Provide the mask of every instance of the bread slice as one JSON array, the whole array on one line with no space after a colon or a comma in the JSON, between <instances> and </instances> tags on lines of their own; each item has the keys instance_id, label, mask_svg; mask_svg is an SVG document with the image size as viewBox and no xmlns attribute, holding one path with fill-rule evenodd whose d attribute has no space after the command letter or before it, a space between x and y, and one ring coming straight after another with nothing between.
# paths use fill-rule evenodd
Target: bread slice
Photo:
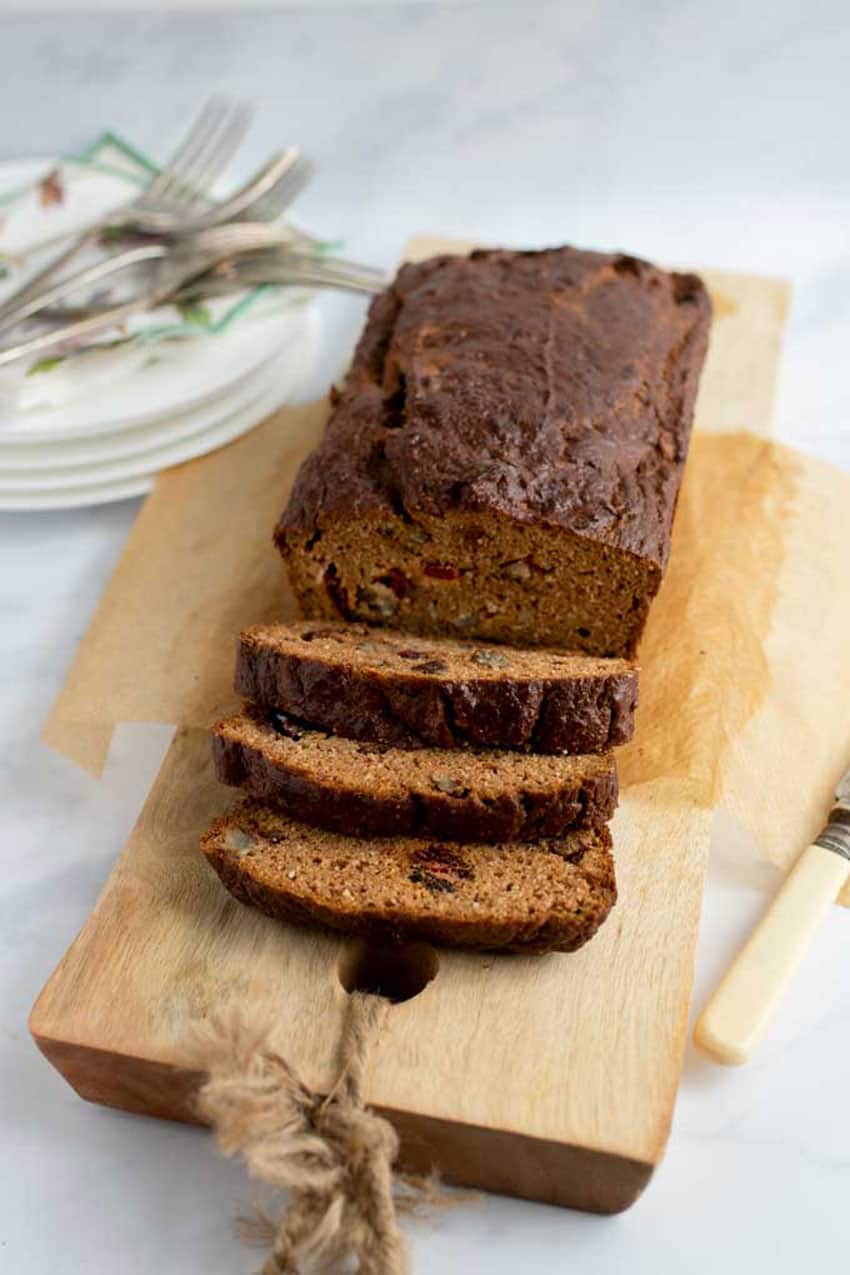
<instances>
[{"instance_id":1,"label":"bread slice","mask_svg":"<svg viewBox=\"0 0 850 1275\"><path fill-rule=\"evenodd\" d=\"M247 699L281 710L342 736L398 745L506 747L544 753L591 753L624 743L632 737L637 693L637 669L629 661L549 651L530 651L458 640L421 638L355 624L303 622L255 626L242 633L237 660L236 689Z\"/></svg>"},{"instance_id":2,"label":"bread slice","mask_svg":"<svg viewBox=\"0 0 850 1275\"><path fill-rule=\"evenodd\" d=\"M202 850L228 890L240 901L278 918L300 924L316 924L381 943L410 939L468 948L533 953L576 950L590 939L605 919L617 898L609 829L589 828L535 844L447 845L421 839L363 840L309 827L260 802L249 800L216 820L202 839Z\"/></svg>"},{"instance_id":3,"label":"bread slice","mask_svg":"<svg viewBox=\"0 0 850 1275\"><path fill-rule=\"evenodd\" d=\"M434 836L455 841L526 841L561 835L576 825L605 823L614 812L617 796L616 768L611 753L570 756L535 756L509 751L407 749L334 737L274 710L250 709L215 726L213 734L213 754L219 780L259 797L273 800L294 817L315 826L359 836Z\"/></svg>"}]
</instances>

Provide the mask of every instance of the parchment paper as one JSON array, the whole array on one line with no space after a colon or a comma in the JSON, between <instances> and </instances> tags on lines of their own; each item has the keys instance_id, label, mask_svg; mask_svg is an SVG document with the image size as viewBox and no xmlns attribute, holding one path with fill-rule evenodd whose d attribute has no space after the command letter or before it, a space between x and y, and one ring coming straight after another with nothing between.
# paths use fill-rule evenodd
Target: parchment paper
<instances>
[{"instance_id":1,"label":"parchment paper","mask_svg":"<svg viewBox=\"0 0 850 1275\"><path fill-rule=\"evenodd\" d=\"M697 425L676 521L670 567L641 647L641 700L635 741L620 754L623 797L642 784L703 811L720 806L735 815L769 859L787 865L820 830L836 778L850 761L850 673L847 658L850 627L850 579L846 570L850 540L850 476L766 440L788 293L782 282L701 271L712 289L716 318L697 409ZM233 445L162 475L141 513L45 728L44 741L99 774L117 721L147 721L205 727L235 703L230 687L236 634L246 624L294 614L293 602L270 534L299 461L318 439L327 408L321 403L283 409ZM410 246L410 257L467 246L420 239Z\"/></svg>"}]
</instances>

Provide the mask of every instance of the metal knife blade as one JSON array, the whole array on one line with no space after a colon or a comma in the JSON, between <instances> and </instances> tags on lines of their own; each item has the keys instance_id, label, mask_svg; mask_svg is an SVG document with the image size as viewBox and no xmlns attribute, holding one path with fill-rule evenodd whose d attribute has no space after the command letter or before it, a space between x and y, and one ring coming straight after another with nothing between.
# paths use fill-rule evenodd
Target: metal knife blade
<instances>
[{"instance_id":1,"label":"metal knife blade","mask_svg":"<svg viewBox=\"0 0 850 1275\"><path fill-rule=\"evenodd\" d=\"M835 795L836 801L839 805L850 806L850 767L839 780Z\"/></svg>"},{"instance_id":2,"label":"metal knife blade","mask_svg":"<svg viewBox=\"0 0 850 1275\"><path fill-rule=\"evenodd\" d=\"M814 844L833 851L850 861L850 768L847 769L838 782L835 793L835 803L826 826L816 839Z\"/></svg>"}]
</instances>

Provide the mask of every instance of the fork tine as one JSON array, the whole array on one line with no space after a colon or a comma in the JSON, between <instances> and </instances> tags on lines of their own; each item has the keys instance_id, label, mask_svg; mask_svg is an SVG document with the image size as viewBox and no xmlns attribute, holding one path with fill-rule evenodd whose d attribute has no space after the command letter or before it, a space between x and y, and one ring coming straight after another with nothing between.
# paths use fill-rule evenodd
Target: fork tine
<instances>
[{"instance_id":1,"label":"fork tine","mask_svg":"<svg viewBox=\"0 0 850 1275\"><path fill-rule=\"evenodd\" d=\"M168 192L168 197L178 202L188 210L199 204L205 205L204 195L229 162L242 140L248 127L253 110L246 104L227 104L215 128L191 157L189 163L182 165L176 176L175 184Z\"/></svg>"},{"instance_id":2,"label":"fork tine","mask_svg":"<svg viewBox=\"0 0 850 1275\"><path fill-rule=\"evenodd\" d=\"M200 198L196 197L195 203L204 203L203 194L208 193L210 188L225 169L238 149L250 125L253 115L253 107L244 101L235 105L228 120L224 122L215 144L210 151L203 166L193 174L192 186L196 192L200 192Z\"/></svg>"},{"instance_id":3,"label":"fork tine","mask_svg":"<svg viewBox=\"0 0 850 1275\"><path fill-rule=\"evenodd\" d=\"M317 258L291 252L285 249L271 249L237 256L222 260L205 273L207 279L245 280L249 282L273 281L282 277L294 280L300 278L322 278L355 282L376 290L387 285L386 271L367 265L332 257Z\"/></svg>"},{"instance_id":4,"label":"fork tine","mask_svg":"<svg viewBox=\"0 0 850 1275\"><path fill-rule=\"evenodd\" d=\"M285 208L295 201L312 178L313 167L309 160L300 156L291 167L255 206L251 213L252 219L259 221L271 220L278 216Z\"/></svg>"},{"instance_id":5,"label":"fork tine","mask_svg":"<svg viewBox=\"0 0 850 1275\"><path fill-rule=\"evenodd\" d=\"M340 272L349 273L384 284L387 280L387 272L382 268L329 255L318 256L300 251L296 248L286 247L266 249L240 255L233 258L233 264L238 269L247 269L263 268L267 265L279 266L296 271L300 270Z\"/></svg>"},{"instance_id":6,"label":"fork tine","mask_svg":"<svg viewBox=\"0 0 850 1275\"><path fill-rule=\"evenodd\" d=\"M169 167L165 184L157 193L157 204L180 198L186 179L186 175L191 173L199 158L209 148L230 108L230 104L223 97L217 96L210 101L211 109L208 114L203 127L197 131L192 145L186 148L176 163L172 163Z\"/></svg>"},{"instance_id":7,"label":"fork tine","mask_svg":"<svg viewBox=\"0 0 850 1275\"><path fill-rule=\"evenodd\" d=\"M216 95L208 100L194 120L173 153L148 186L138 202L143 203L162 197L167 191L175 177L190 160L200 146L204 145L211 129L215 128L224 106L223 99Z\"/></svg>"},{"instance_id":8,"label":"fork tine","mask_svg":"<svg viewBox=\"0 0 850 1275\"><path fill-rule=\"evenodd\" d=\"M334 267L318 261L296 265L290 261L280 261L267 264L237 262L230 278L231 282L256 286L263 283L335 287L374 294L386 286L386 277L367 269L361 270L346 262Z\"/></svg>"},{"instance_id":9,"label":"fork tine","mask_svg":"<svg viewBox=\"0 0 850 1275\"><path fill-rule=\"evenodd\" d=\"M344 280L371 287L376 291L386 286L387 278L385 274L366 267L359 267L355 264L346 262L332 263L318 258L298 263L285 260L265 266L259 263L251 267L242 268L237 264L237 276L242 273L260 280L265 276L272 281L276 275L293 279L317 279Z\"/></svg>"}]
</instances>

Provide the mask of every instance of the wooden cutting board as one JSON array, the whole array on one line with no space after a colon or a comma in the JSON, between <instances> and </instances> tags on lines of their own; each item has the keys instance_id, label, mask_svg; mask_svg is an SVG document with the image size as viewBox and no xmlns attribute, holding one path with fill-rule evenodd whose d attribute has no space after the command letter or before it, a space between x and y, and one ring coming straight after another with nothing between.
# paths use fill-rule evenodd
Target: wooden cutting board
<instances>
[{"instance_id":1,"label":"wooden cutting board","mask_svg":"<svg viewBox=\"0 0 850 1275\"><path fill-rule=\"evenodd\" d=\"M288 612L268 533L298 463L321 429L324 407L285 410L232 447L162 477L140 518L66 687L64 732L87 737L84 751L107 746L112 724L84 717L93 696L79 688L110 666L116 720L161 718L167 709L137 702L140 687L180 685L177 733L147 803L90 919L47 984L32 1013L31 1031L44 1054L84 1098L143 1114L191 1121L196 1076L185 1062L188 1024L234 998L263 1008L305 1081L319 1091L327 1087L346 994L339 977L352 951L345 940L281 925L236 904L223 890L198 853L198 837L210 818L232 799L212 778L204 721L226 703L232 639L240 624ZM623 1210L638 1197L664 1152L681 1067L712 811L709 787L676 749L653 747L660 704L676 701L669 732L698 721L702 674L694 663L693 694L681 695L681 656L668 660L670 626L687 647L694 559L718 496L711 487L717 440L696 439L669 572L644 644L643 705L637 737L623 759L624 792L613 826L621 901L599 935L578 954L541 959L438 952L438 973L417 996L393 1007L372 1068L367 1098L400 1129L404 1163L420 1169L437 1165L448 1181L604 1213ZM703 425L766 432L787 295L780 283L735 276L709 276L718 316L698 413ZM158 663L147 669L127 657L126 645L136 640L143 665L147 626L157 625ZM250 569L239 556L251 535L258 547ZM679 658L679 690L668 680ZM63 734L54 720L53 743Z\"/></svg>"}]
</instances>

